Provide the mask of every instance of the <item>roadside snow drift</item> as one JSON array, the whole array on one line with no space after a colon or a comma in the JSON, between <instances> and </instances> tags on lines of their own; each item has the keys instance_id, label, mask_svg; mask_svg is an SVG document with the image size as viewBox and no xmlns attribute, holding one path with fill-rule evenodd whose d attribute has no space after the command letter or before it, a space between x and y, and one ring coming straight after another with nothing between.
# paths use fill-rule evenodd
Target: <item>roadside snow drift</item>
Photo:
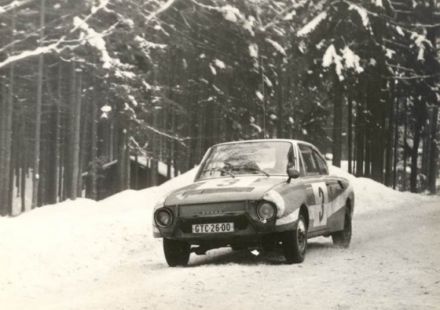
<instances>
[{"instance_id":1,"label":"roadside snow drift","mask_svg":"<svg viewBox=\"0 0 440 310\"><path fill-rule=\"evenodd\" d=\"M15 218L0 218L0 304L2 309L189 309L198 308L221 309L232 307L236 309L267 308L287 309L292 307L337 309L362 308L369 309L418 308L433 309L440 304L440 266L434 258L440 254L439 201L419 195L397 192L369 179L356 178L333 166L330 173L347 177L353 185L356 197L353 247L346 251L335 249L327 239L321 238L311 241L306 262L300 265L282 265L279 257L255 257L247 252L234 252L222 249L210 252L205 256L191 256L190 265L198 268L168 268L163 258L161 240L151 238L152 211L155 201L172 190L192 182L195 173L194 169L160 186L139 191L128 190L99 202L83 199L65 202L37 209ZM417 229L417 235L408 235L412 229ZM310 293L320 291L320 299Z\"/></svg>"},{"instance_id":2,"label":"roadside snow drift","mask_svg":"<svg viewBox=\"0 0 440 310\"><path fill-rule=\"evenodd\" d=\"M330 174L341 176L349 180L354 189L355 197L355 214L361 214L375 212L373 213L381 212L384 210L395 208L403 204L415 206L422 201L427 201L431 199L429 197L407 192L400 192L386 186L371 179L362 177L358 178L339 168L334 166L330 166Z\"/></svg>"}]
</instances>

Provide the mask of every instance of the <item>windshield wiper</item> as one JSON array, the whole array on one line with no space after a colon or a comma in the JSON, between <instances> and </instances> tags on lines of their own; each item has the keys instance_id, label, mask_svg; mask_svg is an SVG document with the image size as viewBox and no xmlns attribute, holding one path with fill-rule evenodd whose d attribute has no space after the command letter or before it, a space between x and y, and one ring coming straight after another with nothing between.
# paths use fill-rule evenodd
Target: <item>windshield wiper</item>
<instances>
[{"instance_id":1,"label":"windshield wiper","mask_svg":"<svg viewBox=\"0 0 440 310\"><path fill-rule=\"evenodd\" d=\"M203 173L217 171L221 172L222 173L226 174L234 178L237 176L230 171L230 170L224 168L224 167L222 168L216 168L206 169L201 172Z\"/></svg>"},{"instance_id":2,"label":"windshield wiper","mask_svg":"<svg viewBox=\"0 0 440 310\"><path fill-rule=\"evenodd\" d=\"M269 173L258 167L245 167L246 170L254 171L263 173L265 176L269 177L270 175Z\"/></svg>"},{"instance_id":3,"label":"windshield wiper","mask_svg":"<svg viewBox=\"0 0 440 310\"><path fill-rule=\"evenodd\" d=\"M219 168L218 170L229 175L234 178L237 176L231 172L231 171L224 168Z\"/></svg>"}]
</instances>

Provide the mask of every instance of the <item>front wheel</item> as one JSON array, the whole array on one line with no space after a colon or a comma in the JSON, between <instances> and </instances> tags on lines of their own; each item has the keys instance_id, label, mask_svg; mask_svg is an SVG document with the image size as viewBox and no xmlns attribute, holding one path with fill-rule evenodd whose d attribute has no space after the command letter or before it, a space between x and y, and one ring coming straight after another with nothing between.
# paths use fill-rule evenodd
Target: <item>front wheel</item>
<instances>
[{"instance_id":1,"label":"front wheel","mask_svg":"<svg viewBox=\"0 0 440 310\"><path fill-rule=\"evenodd\" d=\"M163 241L163 247L166 261L170 267L181 266L186 266L188 263L191 250L190 244L186 242L177 240L168 239L164 238Z\"/></svg>"},{"instance_id":2,"label":"front wheel","mask_svg":"<svg viewBox=\"0 0 440 310\"><path fill-rule=\"evenodd\" d=\"M332 236L333 244L340 247L347 248L349 247L351 241L352 231L352 220L347 208L347 210L344 220L344 229L340 231L333 233Z\"/></svg>"},{"instance_id":3,"label":"front wheel","mask_svg":"<svg viewBox=\"0 0 440 310\"><path fill-rule=\"evenodd\" d=\"M282 242L283 247L284 255L288 264L299 263L303 262L305 257L307 246L307 227L303 215L300 214L298 220L296 227L296 229L292 231L288 231L284 233Z\"/></svg>"}]
</instances>

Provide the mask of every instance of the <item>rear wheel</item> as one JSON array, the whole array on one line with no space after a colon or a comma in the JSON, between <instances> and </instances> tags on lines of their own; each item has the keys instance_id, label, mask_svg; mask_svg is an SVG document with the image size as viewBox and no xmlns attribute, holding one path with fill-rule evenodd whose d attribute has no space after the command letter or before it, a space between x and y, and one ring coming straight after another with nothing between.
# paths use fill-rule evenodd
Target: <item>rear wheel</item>
<instances>
[{"instance_id":1,"label":"rear wheel","mask_svg":"<svg viewBox=\"0 0 440 310\"><path fill-rule=\"evenodd\" d=\"M351 241L352 231L352 220L350 214L349 209L347 208L344 220L344 229L340 231L333 233L332 236L333 244L340 247L347 248L349 247Z\"/></svg>"},{"instance_id":2,"label":"rear wheel","mask_svg":"<svg viewBox=\"0 0 440 310\"><path fill-rule=\"evenodd\" d=\"M190 244L186 242L177 240L168 239L164 238L163 241L163 247L166 261L170 267L181 266L186 266L188 263L191 250Z\"/></svg>"},{"instance_id":3,"label":"rear wheel","mask_svg":"<svg viewBox=\"0 0 440 310\"><path fill-rule=\"evenodd\" d=\"M303 214L300 214L298 220L295 230L285 232L283 236L283 247L284 255L288 264L299 263L303 262L305 257L307 246L307 228Z\"/></svg>"}]
</instances>

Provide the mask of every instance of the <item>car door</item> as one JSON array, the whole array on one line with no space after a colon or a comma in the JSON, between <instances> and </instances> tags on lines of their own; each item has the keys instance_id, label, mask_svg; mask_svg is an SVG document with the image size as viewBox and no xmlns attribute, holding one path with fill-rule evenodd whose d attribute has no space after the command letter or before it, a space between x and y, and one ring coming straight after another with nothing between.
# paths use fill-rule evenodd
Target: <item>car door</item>
<instances>
[{"instance_id":1,"label":"car door","mask_svg":"<svg viewBox=\"0 0 440 310\"><path fill-rule=\"evenodd\" d=\"M328 173L327 166L322 164L319 159L317 151L309 145L300 143L298 145L300 153L300 159L304 167L304 172L303 181L306 189L307 201L309 213L309 233L312 235L326 230L330 202L328 181L327 179Z\"/></svg>"}]
</instances>

